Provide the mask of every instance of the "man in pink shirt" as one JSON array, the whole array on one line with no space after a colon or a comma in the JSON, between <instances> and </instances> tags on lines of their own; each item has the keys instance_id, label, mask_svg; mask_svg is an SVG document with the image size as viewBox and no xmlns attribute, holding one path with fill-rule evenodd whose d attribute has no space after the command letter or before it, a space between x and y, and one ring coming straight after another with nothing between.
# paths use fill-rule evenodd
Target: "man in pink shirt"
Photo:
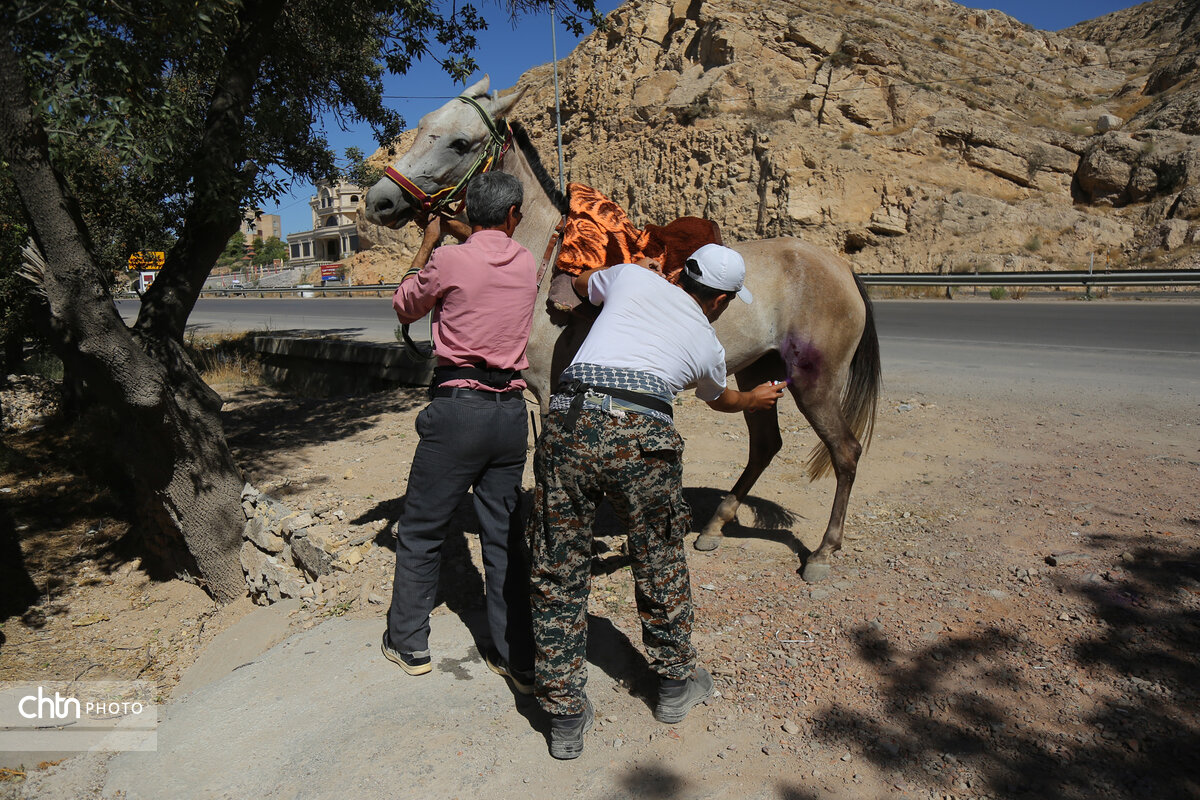
<instances>
[{"instance_id":1,"label":"man in pink shirt","mask_svg":"<svg viewBox=\"0 0 1200 800\"><path fill-rule=\"evenodd\" d=\"M468 185L465 203L470 232L460 223L431 218L420 249L393 296L393 306L401 323L413 323L432 310L432 329L438 360L431 389L432 401L415 420L420 439L411 465L404 508L396 527L397 545L392 600L381 647L384 655L411 675L430 673L429 616L435 603L442 545L450 519L463 494L471 488L480 525L488 622L493 643L484 655L489 668L509 678L518 692L532 693L532 649L528 581L519 508L520 486L526 455L528 429L520 370L527 368L526 350L537 292L537 268L532 254L510 237L521 220L522 186L514 176L490 171L476 177ZM434 250L446 228L464 243Z\"/></svg>"}]
</instances>

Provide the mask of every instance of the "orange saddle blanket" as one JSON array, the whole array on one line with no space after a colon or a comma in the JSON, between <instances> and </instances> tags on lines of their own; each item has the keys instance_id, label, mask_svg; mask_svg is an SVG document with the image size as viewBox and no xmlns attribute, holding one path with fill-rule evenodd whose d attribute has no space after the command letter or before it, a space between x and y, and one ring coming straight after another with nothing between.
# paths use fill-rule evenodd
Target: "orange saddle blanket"
<instances>
[{"instance_id":1,"label":"orange saddle blanket","mask_svg":"<svg viewBox=\"0 0 1200 800\"><path fill-rule=\"evenodd\" d=\"M591 187L576 183L569 183L570 207L557 266L560 271L575 275L587 270L623 263L633 263L644 257L656 258L662 263L664 276L676 284L687 257L706 243L723 243L717 223L702 218L686 216L675 220L664 226L649 225L640 230L634 226L621 206Z\"/></svg>"}]
</instances>

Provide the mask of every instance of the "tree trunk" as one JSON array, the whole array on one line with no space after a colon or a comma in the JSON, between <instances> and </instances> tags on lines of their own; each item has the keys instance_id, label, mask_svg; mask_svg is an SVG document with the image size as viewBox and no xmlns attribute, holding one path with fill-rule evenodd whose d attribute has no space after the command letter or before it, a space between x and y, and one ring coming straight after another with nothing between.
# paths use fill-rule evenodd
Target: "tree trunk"
<instances>
[{"instance_id":1,"label":"tree trunk","mask_svg":"<svg viewBox=\"0 0 1200 800\"><path fill-rule=\"evenodd\" d=\"M184 542L212 596L223 603L245 595L246 588L238 558L244 521L240 506L241 476L226 443L219 416L221 400L200 378L178 339L165 332L145 330L134 333L122 322L98 268L83 220L62 179L50 162L45 133L35 116L22 69L9 40L0 45L0 155L8 162L35 241L46 260L43 282L52 317L64 335L54 339L60 355L87 384L91 399L111 411L118 426L109 433L138 499L138 522L172 540Z\"/></svg>"}]
</instances>

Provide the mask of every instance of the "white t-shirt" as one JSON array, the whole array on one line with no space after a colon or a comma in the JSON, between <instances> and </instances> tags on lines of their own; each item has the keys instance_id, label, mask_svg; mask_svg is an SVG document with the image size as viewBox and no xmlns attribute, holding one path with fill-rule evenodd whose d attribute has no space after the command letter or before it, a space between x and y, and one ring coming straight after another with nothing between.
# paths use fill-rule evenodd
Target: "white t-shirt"
<instances>
[{"instance_id":1,"label":"white t-shirt","mask_svg":"<svg viewBox=\"0 0 1200 800\"><path fill-rule=\"evenodd\" d=\"M726 388L725 351L700 307L691 296L658 274L636 265L622 264L592 274L588 284L589 300L603 309L572 362L626 368L648 372L662 378L675 394L695 382L697 397L707 402L718 398Z\"/></svg>"}]
</instances>

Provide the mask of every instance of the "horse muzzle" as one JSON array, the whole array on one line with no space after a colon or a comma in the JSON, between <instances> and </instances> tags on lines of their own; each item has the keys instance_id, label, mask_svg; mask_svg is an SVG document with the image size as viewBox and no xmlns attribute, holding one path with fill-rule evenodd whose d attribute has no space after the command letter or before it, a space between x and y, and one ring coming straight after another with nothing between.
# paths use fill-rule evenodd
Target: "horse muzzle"
<instances>
[{"instance_id":1,"label":"horse muzzle","mask_svg":"<svg viewBox=\"0 0 1200 800\"><path fill-rule=\"evenodd\" d=\"M402 228L415 217L416 209L409 203L408 199L398 187L385 179L368 190L364 203L364 212L368 222L393 229Z\"/></svg>"}]
</instances>

